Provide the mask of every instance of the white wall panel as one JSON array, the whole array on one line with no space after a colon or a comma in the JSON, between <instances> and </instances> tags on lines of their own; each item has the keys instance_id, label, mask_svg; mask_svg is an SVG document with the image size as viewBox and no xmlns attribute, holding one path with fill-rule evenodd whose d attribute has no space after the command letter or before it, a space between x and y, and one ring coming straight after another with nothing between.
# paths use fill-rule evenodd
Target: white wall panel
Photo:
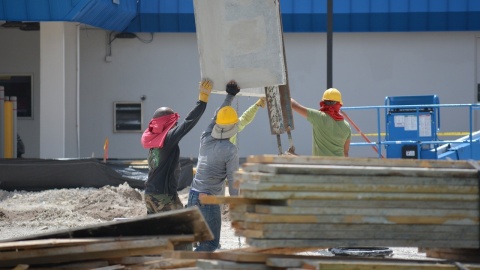
<instances>
[{"instance_id":1,"label":"white wall panel","mask_svg":"<svg viewBox=\"0 0 480 270\"><path fill-rule=\"evenodd\" d=\"M194 105L198 97L198 83L200 79L199 57L195 33L172 33L154 34L153 42L145 43L137 39L115 39L111 45L111 62L105 62L107 47L105 30L81 30L81 87L80 92L81 134L81 156L102 156L104 139L108 137L110 141L109 157L114 158L145 158L148 152L140 146L140 133L113 133L113 101L130 101L139 102L142 95L147 97L144 103L144 123L148 123L155 109L161 106L169 106L180 114L182 120ZM385 96L438 94L441 104L464 103L473 103L476 84L476 38L480 34L475 32L429 32L425 33L334 33L333 47L333 84L342 92L345 106L366 106L383 105ZM291 96L306 106L316 108L326 85L326 34L285 33L285 46ZM11 30L0 30L0 39L1 55L0 71L38 71L38 33L28 37L22 37L28 33L18 33ZM244 157L251 154L277 154L277 144L275 136L270 134L266 109L260 109L256 119L239 136L240 155ZM196 157L198 153L199 137L223 99L224 95L213 94L204 115L198 124L181 142L181 155L185 157ZM311 154L311 128L306 120L294 114L295 126L292 135L298 154L307 155ZM441 113L441 131L468 131L466 113L444 109ZM24 134L27 150L26 157L35 157L29 149L38 149L38 118L18 121L19 129ZM359 111L348 113L365 134L376 132L376 113ZM240 97L233 104L241 112L257 100L252 97ZM375 156L375 152L369 147L357 147L352 149L352 156ZM288 139L282 135L283 149L288 148ZM145 41L151 37L147 34L138 34ZM22 53L15 53L14 46L21 49ZM354 138L358 141L363 141L360 136ZM39 105L37 97L34 107Z\"/></svg>"}]
</instances>

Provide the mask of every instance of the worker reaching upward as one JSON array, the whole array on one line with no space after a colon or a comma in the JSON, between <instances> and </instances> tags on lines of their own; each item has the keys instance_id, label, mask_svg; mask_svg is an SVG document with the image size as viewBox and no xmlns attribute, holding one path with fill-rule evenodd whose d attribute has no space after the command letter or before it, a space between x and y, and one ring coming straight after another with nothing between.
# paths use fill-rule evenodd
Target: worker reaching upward
<instances>
[{"instance_id":1,"label":"worker reaching upward","mask_svg":"<svg viewBox=\"0 0 480 270\"><path fill-rule=\"evenodd\" d=\"M203 196L214 195L224 195L225 189L225 180L228 180L229 190L230 195L234 196L238 195L238 190L233 186L234 180L234 172L238 170L239 164L238 149L230 140L238 131L238 117L234 108L230 106L233 99L240 90L235 81L230 81L227 85L226 89L227 95L223 103L216 111L214 117L201 136L200 141L200 146L196 171L189 194L188 203L188 207L198 206L205 220L213 234L214 240L202 241L194 251L214 251L219 247L221 227L221 212L220 205L203 205L200 200Z\"/></svg>"},{"instance_id":2,"label":"worker reaching upward","mask_svg":"<svg viewBox=\"0 0 480 270\"><path fill-rule=\"evenodd\" d=\"M177 184L180 171L180 165L179 161L180 153L179 142L197 123L205 111L212 88L212 82L207 79L203 79L199 85L199 98L195 106L182 123L178 124L179 115L170 108L166 107L161 107L156 110L147 128L142 135L141 142L144 148L149 149L148 156L148 164L149 168L148 177L145 187L145 201L148 214L152 214L177 209L181 209L184 207L178 196L177 190L178 184Z\"/></svg>"},{"instance_id":3,"label":"worker reaching upward","mask_svg":"<svg viewBox=\"0 0 480 270\"><path fill-rule=\"evenodd\" d=\"M237 134L240 132L248 125L253 121L259 108L264 108L265 106L265 97L261 97L252 105L246 110L245 110L239 118L238 127L238 133L231 137L230 140L233 144L237 145Z\"/></svg>"},{"instance_id":4,"label":"worker reaching upward","mask_svg":"<svg viewBox=\"0 0 480 270\"><path fill-rule=\"evenodd\" d=\"M292 109L308 120L312 126L313 135L312 156L343 156L348 157L351 138L351 129L349 124L340 113L340 109L343 105L341 92L335 88L329 88L324 93L320 105L320 110L313 109L304 107L292 98L291 103Z\"/></svg>"}]
</instances>

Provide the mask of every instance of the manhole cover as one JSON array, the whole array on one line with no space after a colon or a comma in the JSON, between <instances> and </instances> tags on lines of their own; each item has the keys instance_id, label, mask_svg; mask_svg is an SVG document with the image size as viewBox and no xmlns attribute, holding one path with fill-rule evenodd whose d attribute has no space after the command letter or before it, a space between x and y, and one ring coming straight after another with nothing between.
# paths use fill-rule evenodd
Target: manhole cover
<instances>
[{"instance_id":1,"label":"manhole cover","mask_svg":"<svg viewBox=\"0 0 480 270\"><path fill-rule=\"evenodd\" d=\"M391 256L393 252L394 251L389 248L379 247L357 247L353 248L345 247L340 247L336 248L330 248L329 251L336 256L351 256L372 257L382 257Z\"/></svg>"}]
</instances>

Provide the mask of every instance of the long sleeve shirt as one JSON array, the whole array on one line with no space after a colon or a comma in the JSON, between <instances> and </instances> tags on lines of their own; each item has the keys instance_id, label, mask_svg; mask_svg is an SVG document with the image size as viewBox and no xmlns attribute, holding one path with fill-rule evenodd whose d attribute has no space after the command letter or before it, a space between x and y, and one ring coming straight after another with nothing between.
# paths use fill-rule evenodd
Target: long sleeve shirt
<instances>
[{"instance_id":1,"label":"long sleeve shirt","mask_svg":"<svg viewBox=\"0 0 480 270\"><path fill-rule=\"evenodd\" d=\"M239 169L239 160L237 148L229 139L216 139L211 136L211 133L215 124L216 117L218 112L222 107L230 105L234 97L231 95L227 95L222 105L216 110L215 115L211 122L201 136L199 153L197 166L191 189L195 190L195 191L212 195L223 195L225 191L225 186L224 181L228 178L229 192L232 196L238 195L238 190L233 186L234 180L233 173Z\"/></svg>"},{"instance_id":2,"label":"long sleeve shirt","mask_svg":"<svg viewBox=\"0 0 480 270\"><path fill-rule=\"evenodd\" d=\"M237 134L242 131L245 127L253 121L259 108L259 106L255 104L253 104L240 116L238 124L238 133L231 137L230 140L233 144L237 145Z\"/></svg>"},{"instance_id":3,"label":"long sleeve shirt","mask_svg":"<svg viewBox=\"0 0 480 270\"><path fill-rule=\"evenodd\" d=\"M178 185L177 181L180 174L180 165L179 161L180 153L179 142L198 122L205 111L207 103L199 100L194 108L187 116L184 121L168 131L162 148L153 148L149 149L148 159L149 169L148 178L146 182L145 194L166 194L173 195L177 194L177 189Z\"/></svg>"}]
</instances>

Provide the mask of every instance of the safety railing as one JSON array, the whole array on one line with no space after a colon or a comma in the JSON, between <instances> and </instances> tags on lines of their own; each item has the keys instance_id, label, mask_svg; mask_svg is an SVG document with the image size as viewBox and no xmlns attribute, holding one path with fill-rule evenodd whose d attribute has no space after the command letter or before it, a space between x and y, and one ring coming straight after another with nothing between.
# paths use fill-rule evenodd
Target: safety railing
<instances>
[{"instance_id":1,"label":"safety railing","mask_svg":"<svg viewBox=\"0 0 480 270\"><path fill-rule=\"evenodd\" d=\"M356 127L355 123L348 115L348 111L355 111L374 110L376 113L376 121L377 131L374 137L376 137L376 141L370 141L364 134L360 134L365 140L365 142L352 142L350 146L370 146L375 149L378 155L378 158L384 158L383 152L385 147L392 145L402 145L413 144L417 145L417 153L419 153L424 145L435 145L434 150L436 154L438 147L449 144L454 145L469 143L470 156L469 159L478 159L478 155L474 154L473 143L480 143L480 133L478 132L474 133L474 129L473 125L474 119L474 111L480 111L480 104L421 104L417 105L392 105L372 106L342 107L342 111L346 117L345 118L352 126ZM419 118L422 111L427 108L432 108L440 110L442 108L468 108L468 135L461 139L451 140L423 140L419 134L416 139L402 140L387 140L388 136L387 131L382 136L382 126L386 130L386 119L390 110L395 109L410 109L411 111L416 113L417 119L417 130L420 130L420 123ZM384 115L385 119L382 122L381 115ZM437 121L440 121L438 113L437 117L438 117ZM479 137L475 140L474 135ZM357 132L362 133L358 128Z\"/></svg>"}]
</instances>

